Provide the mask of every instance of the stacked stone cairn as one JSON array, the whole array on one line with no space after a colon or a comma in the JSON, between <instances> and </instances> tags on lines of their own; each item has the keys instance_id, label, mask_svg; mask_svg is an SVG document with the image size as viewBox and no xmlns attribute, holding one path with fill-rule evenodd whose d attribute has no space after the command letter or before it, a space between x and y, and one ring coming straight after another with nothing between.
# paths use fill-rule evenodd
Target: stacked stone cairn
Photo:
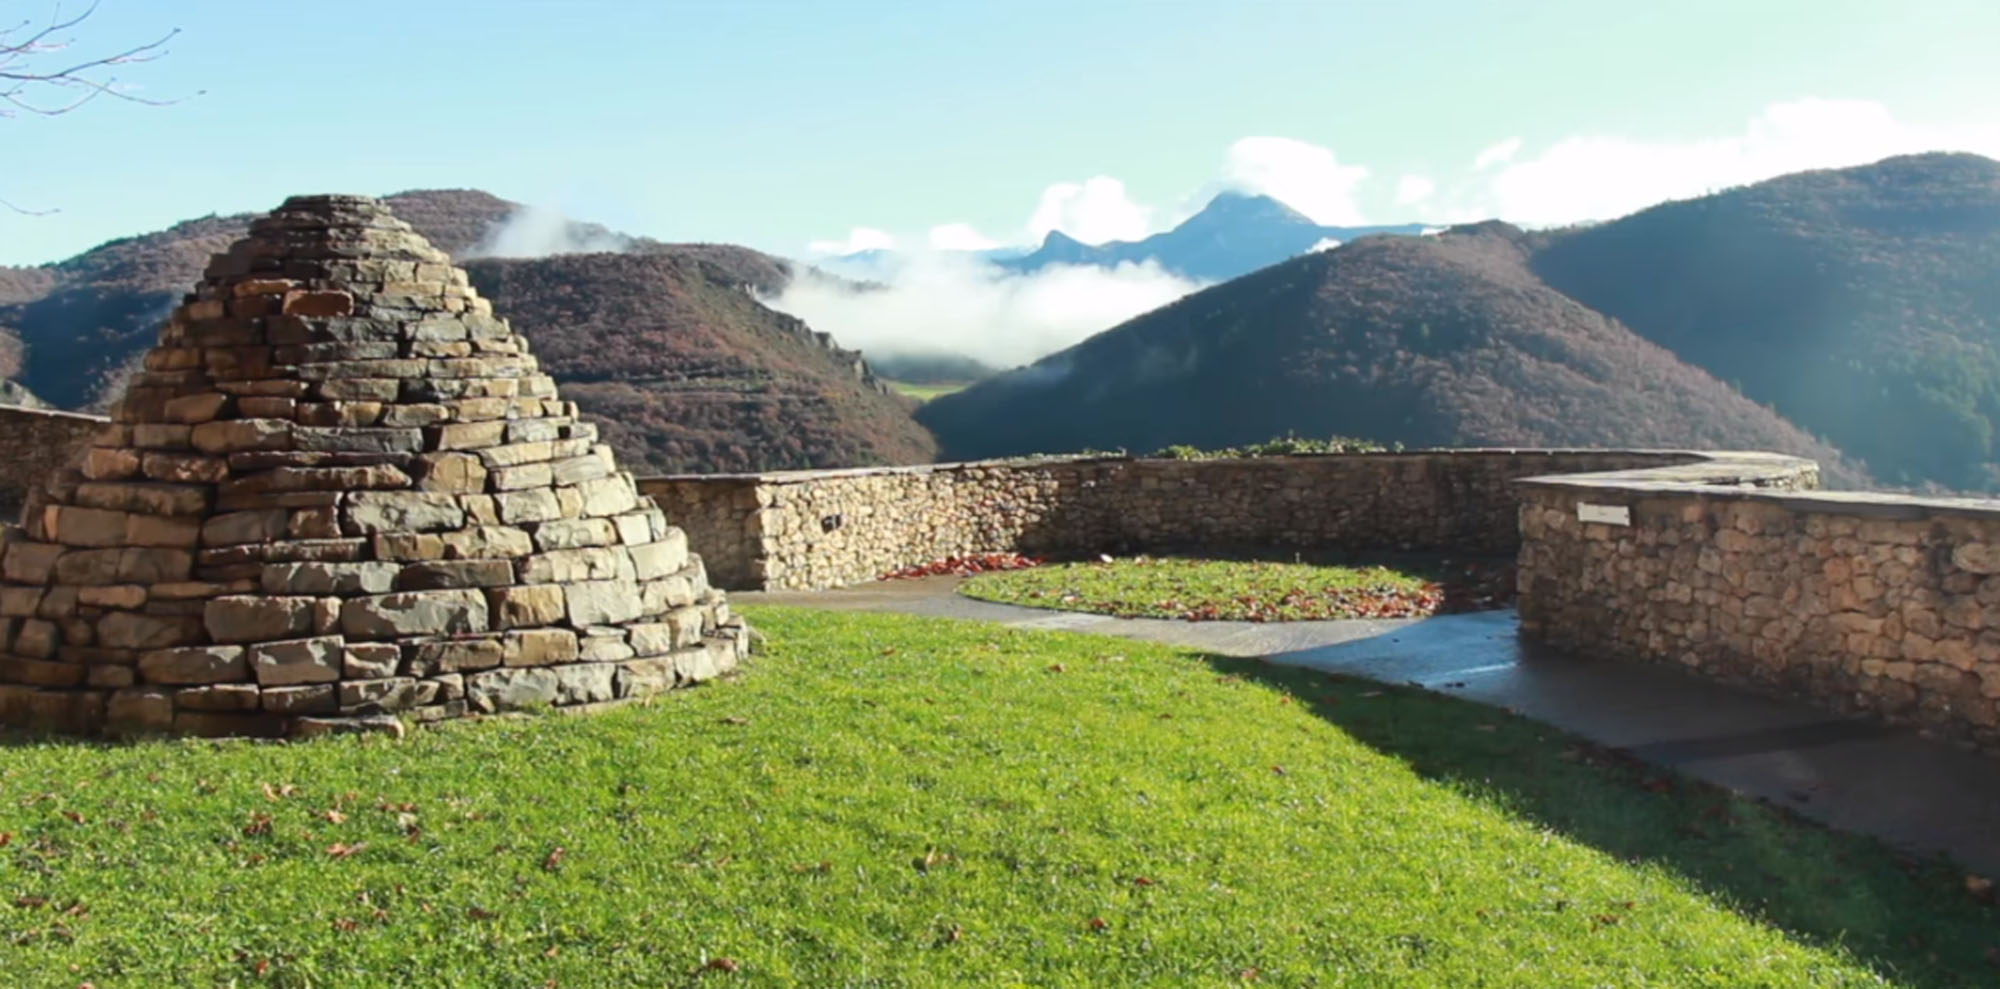
<instances>
[{"instance_id":1,"label":"stacked stone cairn","mask_svg":"<svg viewBox=\"0 0 2000 989\"><path fill-rule=\"evenodd\" d=\"M711 678L732 668L747 651L748 631L713 589L683 536L636 488L517 336L440 251L369 197L293 197L209 265L202 283L174 312L104 429L78 462L29 496L21 527L0 548L0 725L69 733L283 736L386 729L473 713L624 700Z\"/></svg>"}]
</instances>

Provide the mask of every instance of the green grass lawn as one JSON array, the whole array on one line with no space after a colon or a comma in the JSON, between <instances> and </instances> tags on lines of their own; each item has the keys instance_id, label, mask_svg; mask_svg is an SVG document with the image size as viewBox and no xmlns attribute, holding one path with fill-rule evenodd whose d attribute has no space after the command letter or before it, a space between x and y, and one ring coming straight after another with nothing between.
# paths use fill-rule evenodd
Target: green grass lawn
<instances>
[{"instance_id":1,"label":"green grass lawn","mask_svg":"<svg viewBox=\"0 0 2000 989\"><path fill-rule=\"evenodd\" d=\"M968 381L925 383L917 383L889 380L885 382L897 392L924 402L965 389L972 383Z\"/></svg>"},{"instance_id":2,"label":"green grass lawn","mask_svg":"<svg viewBox=\"0 0 2000 989\"><path fill-rule=\"evenodd\" d=\"M1962 877L1702 787L1658 777L1517 718L1442 697L1130 642L934 620L759 608L750 613L771 642L740 679L601 714L463 723L419 731L403 742L347 738L296 744L16 742L0 763L0 986L304 985L1204 985L1671 986L1992 984L2000 917L1962 892Z\"/></svg>"},{"instance_id":3,"label":"green grass lawn","mask_svg":"<svg viewBox=\"0 0 2000 989\"><path fill-rule=\"evenodd\" d=\"M1431 560L1420 566L1359 565L1165 557L1130 557L1109 561L1073 562L978 576L962 585L959 592L977 599L1038 607L1132 617L1270 621L1422 616L1491 602L1498 588L1481 595L1475 584L1502 576L1490 567L1473 567L1474 581L1463 580L1467 567L1447 568Z\"/></svg>"}]
</instances>

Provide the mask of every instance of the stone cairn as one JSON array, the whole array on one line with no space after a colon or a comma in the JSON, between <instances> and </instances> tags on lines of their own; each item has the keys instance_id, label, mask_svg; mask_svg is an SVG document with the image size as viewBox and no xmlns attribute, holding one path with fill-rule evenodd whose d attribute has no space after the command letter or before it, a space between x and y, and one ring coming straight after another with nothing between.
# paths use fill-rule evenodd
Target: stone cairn
<instances>
[{"instance_id":1,"label":"stone cairn","mask_svg":"<svg viewBox=\"0 0 2000 989\"><path fill-rule=\"evenodd\" d=\"M0 724L76 734L301 735L347 730L402 730L403 723L539 706L592 704L642 696L717 676L747 653L748 631L708 580L685 538L636 487L512 331L445 255L368 197L293 197L208 266L204 279L174 312L104 429L77 464L30 495L21 527L0 548Z\"/></svg>"}]
</instances>

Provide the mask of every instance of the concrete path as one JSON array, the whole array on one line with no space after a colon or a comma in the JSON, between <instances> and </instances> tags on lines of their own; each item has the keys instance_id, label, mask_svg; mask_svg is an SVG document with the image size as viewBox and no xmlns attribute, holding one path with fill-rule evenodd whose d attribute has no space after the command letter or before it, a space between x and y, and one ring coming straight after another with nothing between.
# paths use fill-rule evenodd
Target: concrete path
<instances>
[{"instance_id":1,"label":"concrete path","mask_svg":"<svg viewBox=\"0 0 2000 989\"><path fill-rule=\"evenodd\" d=\"M1144 640L1417 686L1516 712L1686 774L1766 799L1837 828L1871 834L1914 852L1946 852L1977 873L2000 878L2000 759L1972 754L1905 731L1698 679L1678 670L1565 656L1519 640L1512 610L1417 619L1260 623L1122 619L979 602L955 594L958 577L884 582L825 592L732 592L732 603L795 605L992 621L1015 627L1074 631Z\"/></svg>"}]
</instances>

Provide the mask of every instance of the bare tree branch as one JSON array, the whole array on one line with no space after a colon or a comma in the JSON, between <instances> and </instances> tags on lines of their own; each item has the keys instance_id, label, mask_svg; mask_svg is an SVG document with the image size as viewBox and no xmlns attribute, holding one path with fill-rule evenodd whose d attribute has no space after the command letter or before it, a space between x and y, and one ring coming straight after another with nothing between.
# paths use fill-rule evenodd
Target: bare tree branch
<instances>
[{"instance_id":1,"label":"bare tree branch","mask_svg":"<svg viewBox=\"0 0 2000 989\"><path fill-rule=\"evenodd\" d=\"M68 113L101 96L148 105L165 105L178 101L144 98L121 86L116 75L105 75L105 71L119 66L149 62L167 54L164 45L179 33L178 28L151 42L101 56L51 62L51 58L69 50L75 40L62 34L90 17L98 7L94 0L78 13L66 18L59 2L47 24L26 20L0 30L0 118L27 114L53 116Z\"/></svg>"}]
</instances>

